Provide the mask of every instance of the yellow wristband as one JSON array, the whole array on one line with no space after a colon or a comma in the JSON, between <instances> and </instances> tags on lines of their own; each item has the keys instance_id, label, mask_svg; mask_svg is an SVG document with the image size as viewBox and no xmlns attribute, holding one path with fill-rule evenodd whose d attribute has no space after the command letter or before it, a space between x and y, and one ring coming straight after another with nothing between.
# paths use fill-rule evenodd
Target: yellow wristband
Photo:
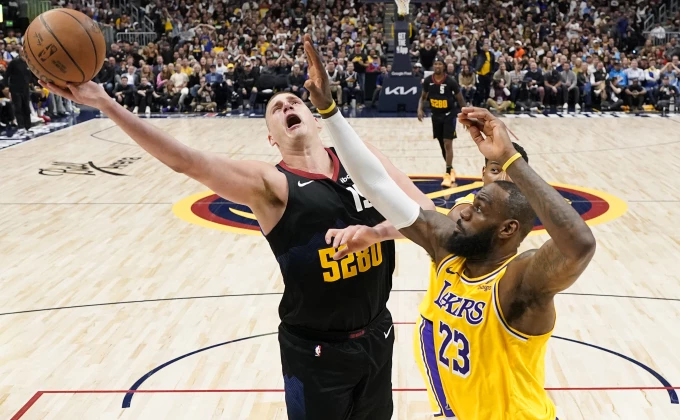
<instances>
[{"instance_id":1,"label":"yellow wristband","mask_svg":"<svg viewBox=\"0 0 680 420\"><path fill-rule=\"evenodd\" d=\"M317 111L321 114L327 114L334 110L336 106L336 104L334 100L331 105L327 109L321 110L322 109L317 109Z\"/></svg>"},{"instance_id":2,"label":"yellow wristband","mask_svg":"<svg viewBox=\"0 0 680 420\"><path fill-rule=\"evenodd\" d=\"M503 164L502 169L502 171L507 171L508 167L518 159L522 157L522 155L518 152L517 152Z\"/></svg>"}]
</instances>

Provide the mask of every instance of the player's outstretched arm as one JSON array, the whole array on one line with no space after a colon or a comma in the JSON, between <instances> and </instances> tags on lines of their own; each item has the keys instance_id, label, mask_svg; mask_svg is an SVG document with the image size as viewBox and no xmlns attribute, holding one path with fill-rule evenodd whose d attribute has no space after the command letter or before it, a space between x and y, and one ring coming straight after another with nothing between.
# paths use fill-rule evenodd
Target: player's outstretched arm
<instances>
[{"instance_id":1,"label":"player's outstretched arm","mask_svg":"<svg viewBox=\"0 0 680 420\"><path fill-rule=\"evenodd\" d=\"M517 159L505 170L525 196L543 224L551 238L537 250L528 251L509 265L506 275L501 283L501 298L504 293L504 289L514 296L531 298L535 302L546 305L551 302L554 295L572 285L584 270L594 255L596 242L590 229L577 213L554 188L548 184L522 159ZM517 153L512 144L504 124L487 110L479 108L464 108L458 119L469 131L480 151L487 159L499 162L506 162Z\"/></svg>"},{"instance_id":2,"label":"player's outstretched arm","mask_svg":"<svg viewBox=\"0 0 680 420\"><path fill-rule=\"evenodd\" d=\"M361 251L376 243L388 240L401 239L405 236L387 220L375 226L354 225L343 229L331 229L327 232L326 239L327 244L331 245L335 248L340 248L332 258L338 260L343 258L348 254ZM369 143L364 142L367 147L379 160L389 175L405 193L425 210L435 210L435 206L431 199L419 190L408 176L391 163L389 159L376 148Z\"/></svg>"},{"instance_id":3,"label":"player's outstretched arm","mask_svg":"<svg viewBox=\"0 0 680 420\"><path fill-rule=\"evenodd\" d=\"M263 162L231 160L225 157L200 151L187 146L168 134L132 114L117 103L111 100L101 86L93 82L63 89L51 84L40 82L42 86L59 95L73 101L100 109L141 147L164 164L174 170L197 180L222 197L235 202L251 206L262 201L262 197L269 197L272 190L286 192L284 179L275 176L278 172L274 167ZM276 181L281 181L280 188L270 188ZM275 202L278 197L270 196Z\"/></svg>"},{"instance_id":4,"label":"player's outstretched arm","mask_svg":"<svg viewBox=\"0 0 680 420\"><path fill-rule=\"evenodd\" d=\"M380 160L358 136L354 130L333 105L329 82L320 57L312 45L309 35L304 36L304 46L309 62L309 78L304 84L309 92L312 103L319 109L333 109L322 115L343 164L359 189L371 202L376 209L397 229L403 229L404 235L425 247L432 256L440 254L431 245L435 231L429 224L432 217L439 222L453 224L451 220L442 215L443 219L438 217L439 213L432 211L423 211L418 203L408 196L388 173Z\"/></svg>"}]
</instances>

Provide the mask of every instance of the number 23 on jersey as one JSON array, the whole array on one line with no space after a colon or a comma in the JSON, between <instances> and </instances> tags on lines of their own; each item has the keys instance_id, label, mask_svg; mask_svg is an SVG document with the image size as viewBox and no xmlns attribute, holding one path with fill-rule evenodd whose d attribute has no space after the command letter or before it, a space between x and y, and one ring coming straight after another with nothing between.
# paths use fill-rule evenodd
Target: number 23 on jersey
<instances>
[{"instance_id":1,"label":"number 23 on jersey","mask_svg":"<svg viewBox=\"0 0 680 420\"><path fill-rule=\"evenodd\" d=\"M461 332L451 327L443 321L439 321L438 331L441 341L438 353L438 362L440 366L453 373L461 377L465 378L469 376L471 368L470 363L470 344L466 336Z\"/></svg>"}]
</instances>

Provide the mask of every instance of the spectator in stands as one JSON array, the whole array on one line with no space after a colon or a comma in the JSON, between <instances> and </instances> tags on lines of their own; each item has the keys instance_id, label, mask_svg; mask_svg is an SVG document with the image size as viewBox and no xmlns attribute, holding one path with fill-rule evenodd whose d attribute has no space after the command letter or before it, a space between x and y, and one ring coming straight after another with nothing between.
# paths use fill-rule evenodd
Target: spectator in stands
<instances>
[{"instance_id":1,"label":"spectator in stands","mask_svg":"<svg viewBox=\"0 0 680 420\"><path fill-rule=\"evenodd\" d=\"M257 98L257 92L256 84L259 78L259 70L253 68L252 60L247 60L244 65L244 70L240 72L238 82L239 89L241 89L240 96L241 94L241 99L245 104L245 109L250 110L254 105Z\"/></svg>"},{"instance_id":2,"label":"spectator in stands","mask_svg":"<svg viewBox=\"0 0 680 420\"><path fill-rule=\"evenodd\" d=\"M423 47L417 50L418 51L414 54L419 57L419 62L422 64L424 71L429 72L433 70L432 67L435 59L437 55L437 49L433 48L432 41L428 38L425 42Z\"/></svg>"},{"instance_id":3,"label":"spectator in stands","mask_svg":"<svg viewBox=\"0 0 680 420\"><path fill-rule=\"evenodd\" d=\"M505 62L501 62L500 64L499 62L499 69L495 72L493 76L493 80L496 81L503 79L506 87L511 85L511 77L509 73L506 69L506 65Z\"/></svg>"},{"instance_id":4,"label":"spectator in stands","mask_svg":"<svg viewBox=\"0 0 680 420\"><path fill-rule=\"evenodd\" d=\"M529 100L538 102L543 104L544 100L545 93L544 80L544 76L542 72L538 67L536 61L531 61L529 64L529 69L525 75L526 87L528 92Z\"/></svg>"},{"instance_id":5,"label":"spectator in stands","mask_svg":"<svg viewBox=\"0 0 680 420\"><path fill-rule=\"evenodd\" d=\"M564 101L563 108L564 112L568 112L568 105L570 101L574 103L577 111L580 110L579 99L579 88L578 88L576 75L568 62L566 57L562 56L561 59L561 70L560 74L562 90Z\"/></svg>"},{"instance_id":6,"label":"spectator in stands","mask_svg":"<svg viewBox=\"0 0 680 420\"><path fill-rule=\"evenodd\" d=\"M646 79L644 70L638 67L638 60L634 59L630 61L630 67L625 70L626 75L628 80L636 79L640 82L644 81ZM637 84L641 86L641 83Z\"/></svg>"},{"instance_id":7,"label":"spectator in stands","mask_svg":"<svg viewBox=\"0 0 680 420\"><path fill-rule=\"evenodd\" d=\"M369 59L369 63L367 68L365 72L370 73L380 72L381 64L381 60L376 51L371 49L368 55Z\"/></svg>"},{"instance_id":8,"label":"spectator in stands","mask_svg":"<svg viewBox=\"0 0 680 420\"><path fill-rule=\"evenodd\" d=\"M137 114L140 108L144 110L145 114L150 114L151 110L150 105L152 104L153 98L154 87L150 82L147 76L142 75L140 83L137 87L134 95L135 99L135 106L133 110L133 114Z\"/></svg>"},{"instance_id":9,"label":"spectator in stands","mask_svg":"<svg viewBox=\"0 0 680 420\"><path fill-rule=\"evenodd\" d=\"M561 75L556 68L544 73L544 79L545 95L546 105L550 107L551 111L555 112L558 104L562 104L564 100L565 96L563 92L562 81Z\"/></svg>"},{"instance_id":10,"label":"spectator in stands","mask_svg":"<svg viewBox=\"0 0 680 420\"><path fill-rule=\"evenodd\" d=\"M111 57L105 61L100 71L96 77L96 82L103 86L106 91L109 95L112 95L115 84L115 58Z\"/></svg>"},{"instance_id":11,"label":"spectator in stands","mask_svg":"<svg viewBox=\"0 0 680 420\"><path fill-rule=\"evenodd\" d=\"M492 88L490 92L490 96L487 100L487 104L498 112L501 113L508 109L512 103L510 100L510 91L505 85L505 78L501 78L497 80L494 80Z\"/></svg>"},{"instance_id":12,"label":"spectator in stands","mask_svg":"<svg viewBox=\"0 0 680 420\"><path fill-rule=\"evenodd\" d=\"M225 73L227 69L227 65L224 64L224 61L222 57L218 57L216 61L216 72L219 74L223 74ZM232 65L232 69L235 66L231 63L228 63Z\"/></svg>"},{"instance_id":13,"label":"spectator in stands","mask_svg":"<svg viewBox=\"0 0 680 420\"><path fill-rule=\"evenodd\" d=\"M344 78L343 72L336 67L335 62L329 61L326 67L326 70L329 77L331 93L336 95L337 101L336 101L338 106L343 106L343 97L342 95L343 91L342 82Z\"/></svg>"},{"instance_id":14,"label":"spectator in stands","mask_svg":"<svg viewBox=\"0 0 680 420\"><path fill-rule=\"evenodd\" d=\"M630 84L625 88L626 98L627 99L629 108L631 112L637 111L641 111L644 100L646 94L646 90L641 86L640 81L637 77L629 77Z\"/></svg>"},{"instance_id":15,"label":"spectator in stands","mask_svg":"<svg viewBox=\"0 0 680 420\"><path fill-rule=\"evenodd\" d=\"M201 76L199 82L199 88L197 92L197 96L194 100L193 106L195 111L199 112L204 111L214 112L216 109L216 103L214 99L214 93L210 84L206 83L206 80L204 76Z\"/></svg>"},{"instance_id":16,"label":"spectator in stands","mask_svg":"<svg viewBox=\"0 0 680 420\"><path fill-rule=\"evenodd\" d=\"M168 65L164 65L162 69L158 74L156 78L156 85L155 83L157 90L158 90L162 89L165 84L169 82L172 75L172 71L170 70Z\"/></svg>"},{"instance_id":17,"label":"spectator in stands","mask_svg":"<svg viewBox=\"0 0 680 420\"><path fill-rule=\"evenodd\" d=\"M23 58L20 56L11 60L8 65L6 72L6 76L10 93L12 104L14 107L15 115L19 129L18 134L26 134L31 128L31 106L29 94L29 83L32 77L27 64ZM13 34L13 31L9 30L10 38Z\"/></svg>"},{"instance_id":18,"label":"spectator in stands","mask_svg":"<svg viewBox=\"0 0 680 420\"><path fill-rule=\"evenodd\" d=\"M9 126L10 128L15 126L14 122L15 118L14 108L11 101L9 88L5 86L0 86L0 127L4 128Z\"/></svg>"},{"instance_id":19,"label":"spectator in stands","mask_svg":"<svg viewBox=\"0 0 680 420\"><path fill-rule=\"evenodd\" d=\"M204 78L204 73L200 64L197 63L192 66L192 72L189 78L187 85L190 95L191 96L187 97L185 102L183 105L187 106L197 97L200 86L200 81L203 76Z\"/></svg>"},{"instance_id":20,"label":"spectator in stands","mask_svg":"<svg viewBox=\"0 0 680 420\"><path fill-rule=\"evenodd\" d=\"M509 84L508 84L510 92L511 92L510 99L511 102L517 102L518 98L524 79L525 79L526 71L522 70L522 65L519 61L515 63L513 71L509 72L510 80Z\"/></svg>"},{"instance_id":21,"label":"spectator in stands","mask_svg":"<svg viewBox=\"0 0 680 420\"><path fill-rule=\"evenodd\" d=\"M477 77L475 73L471 71L470 66L466 64L463 67L459 75L458 80L461 90L461 94L469 107L471 105L475 97Z\"/></svg>"},{"instance_id":22,"label":"spectator in stands","mask_svg":"<svg viewBox=\"0 0 680 420\"><path fill-rule=\"evenodd\" d=\"M368 66L369 66L368 57L362 50L362 46L360 42L355 42L354 47L353 53L349 57L350 62L352 63L355 70L358 76L358 82L359 88L363 91L365 84L365 77Z\"/></svg>"},{"instance_id":23,"label":"spectator in stands","mask_svg":"<svg viewBox=\"0 0 680 420\"><path fill-rule=\"evenodd\" d=\"M477 94L471 103L486 104L492 80L503 79L513 102L540 106L544 101L544 76L549 76L556 66L562 74L561 54L568 58L581 91L590 83L594 99L601 98L610 87L597 89L592 80L600 62L604 63L603 69L614 77L627 73L616 84L623 89L635 68L634 58L646 76L638 82L648 91L647 100L654 104L655 82L658 86L660 74L668 74L671 85L677 85L679 73L672 64L674 55L680 54L680 47L676 39L665 40L672 27L663 28L663 41L652 42L661 30L655 30L646 43L641 37L640 16L656 12L643 2L633 9L617 1L600 0L524 3L455 0L450 2L415 4L416 11L411 17L413 35L411 53L423 67L414 66L414 75L422 79L438 54L454 67L452 74L459 79L467 64L477 77L467 89ZM139 83L145 64L153 64L151 82L167 81L163 65L173 63L179 71L191 76L195 59L205 73L215 62L216 73L224 75L229 64L233 65L236 77L231 86L213 84L215 99L220 108L233 101L225 96L229 87L249 108L253 88L258 89L254 78L270 73L278 77L264 81L278 90L285 89L292 65L297 63L303 76L306 72L300 37L305 32L311 33L329 68L332 60L336 84L345 79L344 71L348 61L352 62L362 94L365 89L366 74L386 66L385 55L390 52L383 38L383 22L385 8L383 4L353 4L345 0L333 3L306 2L280 3L203 3L192 1L161 5L152 2L145 8L147 16L157 23L156 31L162 35L157 42L144 45L126 43L112 44L110 56L114 56L114 80L111 92L123 74L128 74L129 84ZM109 20L125 28L128 14L75 2L74 7L89 11L101 21ZM20 38L5 40L5 61L14 58ZM246 62L250 63L252 73L246 95L238 81L244 77ZM168 94L179 101L179 92L171 85ZM332 86L339 100L343 96L340 84ZM588 62L587 77L583 78L581 60ZM129 76L127 65L142 69ZM657 73L656 82L648 79L648 75ZM163 95L163 84L155 94ZM275 65L271 67L269 57L275 58ZM569 96L569 89L560 94ZM625 97L625 88L618 96Z\"/></svg>"},{"instance_id":24,"label":"spectator in stands","mask_svg":"<svg viewBox=\"0 0 680 420\"><path fill-rule=\"evenodd\" d=\"M602 62L598 62L595 72L591 75L590 82L591 86L591 90L594 95L594 103L599 107L602 101L606 100L606 96L607 82L608 75L606 71Z\"/></svg>"},{"instance_id":25,"label":"spectator in stands","mask_svg":"<svg viewBox=\"0 0 680 420\"><path fill-rule=\"evenodd\" d=\"M155 87L155 76L151 69L151 65L146 64L140 69L142 70L138 70L136 76L137 76L139 81L141 82L141 78L147 78L148 83Z\"/></svg>"},{"instance_id":26,"label":"spectator in stands","mask_svg":"<svg viewBox=\"0 0 680 420\"><path fill-rule=\"evenodd\" d=\"M304 86L306 78L304 74L301 71L299 64L294 64L292 72L288 76L288 85L287 90L299 97L303 101L307 101L308 93Z\"/></svg>"},{"instance_id":27,"label":"spectator in stands","mask_svg":"<svg viewBox=\"0 0 680 420\"><path fill-rule=\"evenodd\" d=\"M424 79L423 67L421 63L419 62L418 62L414 64L412 72L413 72L413 76L419 79L420 80ZM391 69L388 69L388 73L391 72ZM389 68L392 65L388 65Z\"/></svg>"},{"instance_id":28,"label":"spectator in stands","mask_svg":"<svg viewBox=\"0 0 680 420\"><path fill-rule=\"evenodd\" d=\"M127 109L131 109L134 105L133 88L132 84L128 84L128 78L126 74L121 77L121 83L115 88L114 93L114 99L119 103Z\"/></svg>"},{"instance_id":29,"label":"spectator in stands","mask_svg":"<svg viewBox=\"0 0 680 420\"><path fill-rule=\"evenodd\" d=\"M618 76L612 77L610 76L608 80L606 97L606 101L603 101L602 105L602 109L610 111L619 111L624 103L623 98L623 88L621 84L623 80L623 76Z\"/></svg>"},{"instance_id":30,"label":"spectator in stands","mask_svg":"<svg viewBox=\"0 0 680 420\"><path fill-rule=\"evenodd\" d=\"M6 63L12 60L13 56L10 52L5 49L5 42L4 40L0 40L0 60L2 60L6 62Z\"/></svg>"},{"instance_id":31,"label":"spectator in stands","mask_svg":"<svg viewBox=\"0 0 680 420\"><path fill-rule=\"evenodd\" d=\"M591 85L590 80L590 76L588 73L588 62L582 62L581 67L578 73L576 73L577 83L578 88L579 92L579 99L575 106L577 112L580 107L580 103L584 103L584 105L587 110L591 110L592 104Z\"/></svg>"},{"instance_id":32,"label":"spectator in stands","mask_svg":"<svg viewBox=\"0 0 680 420\"><path fill-rule=\"evenodd\" d=\"M495 69L495 61L496 63L495 55L489 51L489 40L484 40L481 44L474 59L478 81L477 88L477 92L479 99L478 103L486 102L486 98L488 98L492 79Z\"/></svg>"},{"instance_id":33,"label":"spectator in stands","mask_svg":"<svg viewBox=\"0 0 680 420\"><path fill-rule=\"evenodd\" d=\"M615 60L613 68L609 73L610 79L618 79L617 86L624 88L628 85L628 79L626 73L621 66L622 64L620 60Z\"/></svg>"},{"instance_id":34,"label":"spectator in stands","mask_svg":"<svg viewBox=\"0 0 680 420\"><path fill-rule=\"evenodd\" d=\"M363 91L358 82L359 77L357 72L355 71L353 62L349 62L347 65L347 70L344 74L344 77L342 82L343 92L343 97L345 101L345 109L350 103L354 109L353 99L356 103L356 106L360 108L363 107Z\"/></svg>"},{"instance_id":35,"label":"spectator in stands","mask_svg":"<svg viewBox=\"0 0 680 420\"><path fill-rule=\"evenodd\" d=\"M207 83L212 86L213 86L222 82L223 78L222 74L218 73L215 64L211 64L209 67L209 71L210 72L205 75L206 84Z\"/></svg>"},{"instance_id":36,"label":"spectator in stands","mask_svg":"<svg viewBox=\"0 0 680 420\"><path fill-rule=\"evenodd\" d=\"M130 85L134 86L140 81L136 72L136 68L131 65L127 67L125 75L127 78L127 83Z\"/></svg>"},{"instance_id":37,"label":"spectator in stands","mask_svg":"<svg viewBox=\"0 0 680 420\"><path fill-rule=\"evenodd\" d=\"M124 61L126 57L126 55L120 48L118 44L114 43L110 45L111 51L106 55L109 57L113 56L115 60L116 63L120 63Z\"/></svg>"},{"instance_id":38,"label":"spectator in stands","mask_svg":"<svg viewBox=\"0 0 680 420\"><path fill-rule=\"evenodd\" d=\"M679 84L680 76L680 63L677 55L675 55L670 62L669 62L662 68L660 72L662 76L667 76L669 79L671 85L678 87L680 87L680 82Z\"/></svg>"},{"instance_id":39,"label":"spectator in stands","mask_svg":"<svg viewBox=\"0 0 680 420\"><path fill-rule=\"evenodd\" d=\"M669 76L663 76L661 85L659 87L657 95L658 100L656 104L656 109L661 111L669 108L671 96L676 99L676 107L678 106L677 102L679 91L677 87L670 84L670 80Z\"/></svg>"},{"instance_id":40,"label":"spectator in stands","mask_svg":"<svg viewBox=\"0 0 680 420\"><path fill-rule=\"evenodd\" d=\"M371 107L377 107L377 103L384 83L389 76L386 66L382 66L380 69L380 73L377 77L376 82L376 87L373 93Z\"/></svg>"}]
</instances>

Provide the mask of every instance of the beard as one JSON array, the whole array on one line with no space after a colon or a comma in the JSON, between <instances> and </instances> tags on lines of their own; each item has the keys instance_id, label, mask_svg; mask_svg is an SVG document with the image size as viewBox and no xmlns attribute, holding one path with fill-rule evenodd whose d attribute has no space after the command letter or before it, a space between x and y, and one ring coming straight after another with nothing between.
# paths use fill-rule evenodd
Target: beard
<instances>
[{"instance_id":1,"label":"beard","mask_svg":"<svg viewBox=\"0 0 680 420\"><path fill-rule=\"evenodd\" d=\"M495 235L496 227L492 226L486 229L471 235L466 235L465 233L455 232L449 237L446 246L447 251L452 254L461 256L466 258L470 258L483 256L489 253L493 246L494 239Z\"/></svg>"}]
</instances>

